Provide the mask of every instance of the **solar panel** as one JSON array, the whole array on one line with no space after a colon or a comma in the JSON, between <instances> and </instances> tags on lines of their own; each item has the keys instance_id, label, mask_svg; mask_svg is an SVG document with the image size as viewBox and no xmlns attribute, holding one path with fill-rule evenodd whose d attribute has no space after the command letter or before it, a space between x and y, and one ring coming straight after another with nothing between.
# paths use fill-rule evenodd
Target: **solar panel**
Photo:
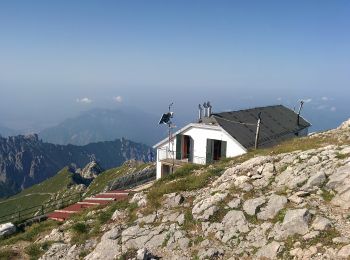
<instances>
[{"instance_id":1,"label":"solar panel","mask_svg":"<svg viewBox=\"0 0 350 260\"><path fill-rule=\"evenodd\" d=\"M159 124L167 124L171 123L170 119L173 117L173 113L172 112L168 112L168 113L163 114L159 122Z\"/></svg>"}]
</instances>

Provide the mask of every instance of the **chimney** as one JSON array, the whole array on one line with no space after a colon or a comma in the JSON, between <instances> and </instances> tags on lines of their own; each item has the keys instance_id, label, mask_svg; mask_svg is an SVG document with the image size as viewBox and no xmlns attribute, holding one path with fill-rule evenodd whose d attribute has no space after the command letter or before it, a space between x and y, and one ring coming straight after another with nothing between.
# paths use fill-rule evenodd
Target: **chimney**
<instances>
[{"instance_id":1,"label":"chimney","mask_svg":"<svg viewBox=\"0 0 350 260\"><path fill-rule=\"evenodd\" d=\"M199 112L198 116L198 120L201 121L202 119L203 113L203 109L200 103L198 106L198 114Z\"/></svg>"},{"instance_id":2,"label":"chimney","mask_svg":"<svg viewBox=\"0 0 350 260\"><path fill-rule=\"evenodd\" d=\"M207 117L208 116L207 111L208 113L207 109L208 107L206 102L203 103L204 113L204 117Z\"/></svg>"},{"instance_id":3,"label":"chimney","mask_svg":"<svg viewBox=\"0 0 350 260\"><path fill-rule=\"evenodd\" d=\"M212 112L212 107L209 101L207 103L207 116L210 117Z\"/></svg>"}]
</instances>

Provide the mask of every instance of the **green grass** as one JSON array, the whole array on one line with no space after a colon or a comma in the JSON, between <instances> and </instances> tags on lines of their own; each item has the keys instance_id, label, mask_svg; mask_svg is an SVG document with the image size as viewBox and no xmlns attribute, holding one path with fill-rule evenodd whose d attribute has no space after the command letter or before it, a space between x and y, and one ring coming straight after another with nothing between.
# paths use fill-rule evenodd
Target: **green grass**
<instances>
[{"instance_id":1,"label":"green grass","mask_svg":"<svg viewBox=\"0 0 350 260\"><path fill-rule=\"evenodd\" d=\"M333 199L334 195L334 194L331 193L331 191L324 189L322 189L322 193L321 195L323 199L327 202L329 202Z\"/></svg>"},{"instance_id":2,"label":"green grass","mask_svg":"<svg viewBox=\"0 0 350 260\"><path fill-rule=\"evenodd\" d=\"M85 223L81 222L77 222L79 223L75 223L72 227L72 230L77 233L80 234L88 232L88 227Z\"/></svg>"},{"instance_id":3,"label":"green grass","mask_svg":"<svg viewBox=\"0 0 350 260\"><path fill-rule=\"evenodd\" d=\"M345 154L337 153L336 156L336 158L340 160L348 158L350 155L350 154Z\"/></svg>"},{"instance_id":4,"label":"green grass","mask_svg":"<svg viewBox=\"0 0 350 260\"><path fill-rule=\"evenodd\" d=\"M137 255L137 250L135 249L128 249L127 252L126 252L121 256L117 259L119 260L122 260L135 259Z\"/></svg>"},{"instance_id":5,"label":"green grass","mask_svg":"<svg viewBox=\"0 0 350 260\"><path fill-rule=\"evenodd\" d=\"M147 195L149 206L152 210L160 207L161 205L162 196L169 193L194 190L202 188L207 185L213 176L210 172L204 171L199 174L193 174L193 172L201 167L197 165L188 164L180 168L173 174L167 176L159 180L152 186Z\"/></svg>"},{"instance_id":6,"label":"green grass","mask_svg":"<svg viewBox=\"0 0 350 260\"><path fill-rule=\"evenodd\" d=\"M100 192L112 181L119 177L132 173L143 170L145 168L151 165L152 164L142 164L134 168L131 168L124 165L119 167L107 170L97 176L89 186L86 194L89 195L95 194Z\"/></svg>"},{"instance_id":7,"label":"green grass","mask_svg":"<svg viewBox=\"0 0 350 260\"><path fill-rule=\"evenodd\" d=\"M74 183L72 176L67 167L64 168L54 176L46 180L39 184L37 184L24 190L18 194L0 202L0 216L35 206L39 206L50 199L50 195L64 190L68 187Z\"/></svg>"},{"instance_id":8,"label":"green grass","mask_svg":"<svg viewBox=\"0 0 350 260\"><path fill-rule=\"evenodd\" d=\"M194 230L196 226L197 222L193 217L190 207L189 209L187 208L184 213L184 220L183 229L189 231Z\"/></svg>"},{"instance_id":9,"label":"green grass","mask_svg":"<svg viewBox=\"0 0 350 260\"><path fill-rule=\"evenodd\" d=\"M6 260L15 259L19 259L19 256L17 252L13 250L7 249L3 249L5 250L0 250L0 260Z\"/></svg>"},{"instance_id":10,"label":"green grass","mask_svg":"<svg viewBox=\"0 0 350 260\"><path fill-rule=\"evenodd\" d=\"M284 208L282 209L281 209L272 221L273 223L282 222L283 222L285 216L288 209L289 208Z\"/></svg>"},{"instance_id":11,"label":"green grass","mask_svg":"<svg viewBox=\"0 0 350 260\"><path fill-rule=\"evenodd\" d=\"M89 227L83 222L78 222L74 224L73 224L71 228L73 232L73 235L71 240L72 244L82 244L88 239L89 235Z\"/></svg>"},{"instance_id":12,"label":"green grass","mask_svg":"<svg viewBox=\"0 0 350 260\"><path fill-rule=\"evenodd\" d=\"M44 252L41 247L40 244L31 244L31 245L25 248L25 253L29 256L31 260L35 260L40 258L40 257Z\"/></svg>"},{"instance_id":13,"label":"green grass","mask_svg":"<svg viewBox=\"0 0 350 260\"><path fill-rule=\"evenodd\" d=\"M68 169L67 166L54 176L42 182L24 190L18 194L0 202L0 216L7 215L7 214L35 206L39 206L49 201L51 194L56 194L67 190L67 188L74 184L73 175ZM110 181L126 174L140 171L151 164L142 164L134 168L131 168L124 166L108 170L100 174L90 185L88 189L87 195L95 194L102 191Z\"/></svg>"},{"instance_id":14,"label":"green grass","mask_svg":"<svg viewBox=\"0 0 350 260\"><path fill-rule=\"evenodd\" d=\"M321 231L319 235L314 238L309 240L305 243L301 244L303 248L307 248L312 245L317 245L315 244L321 243L326 247L330 247L334 246L333 239L333 238L341 236L340 232L338 231L334 228L330 228L330 229L323 231Z\"/></svg>"},{"instance_id":15,"label":"green grass","mask_svg":"<svg viewBox=\"0 0 350 260\"><path fill-rule=\"evenodd\" d=\"M60 225L60 223L50 220L48 220L43 222L34 224L31 226L27 227L21 232L17 234L6 239L1 239L0 242L0 246L9 245L15 244L16 243L20 241L25 241L32 242L36 240L38 236L44 232L47 232Z\"/></svg>"}]
</instances>

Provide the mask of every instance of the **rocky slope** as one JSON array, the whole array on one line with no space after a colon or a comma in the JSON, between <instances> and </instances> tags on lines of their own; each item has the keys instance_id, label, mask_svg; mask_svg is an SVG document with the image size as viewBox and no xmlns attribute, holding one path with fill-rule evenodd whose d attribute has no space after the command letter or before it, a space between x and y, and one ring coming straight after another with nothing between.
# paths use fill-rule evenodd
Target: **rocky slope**
<instances>
[{"instance_id":1,"label":"rocky slope","mask_svg":"<svg viewBox=\"0 0 350 260\"><path fill-rule=\"evenodd\" d=\"M5 138L0 138L0 198L14 194L25 188L29 187L46 179L52 176L64 167L73 163L80 167L84 166L94 157L100 164L102 168L110 168L118 166L130 159L135 159L143 161L148 161L148 157L150 150L148 146L132 142L124 139L107 142L93 143L85 146L63 145L56 145L42 142L37 135L29 135L27 136L17 136Z\"/></svg>"},{"instance_id":2,"label":"rocky slope","mask_svg":"<svg viewBox=\"0 0 350 260\"><path fill-rule=\"evenodd\" d=\"M156 183L146 191L135 193L128 203L118 203L108 208L100 209L80 215L73 220L36 236L34 245L43 259L202 259L350 259L350 223L349 219L350 195L350 120L337 129L295 141L289 142L275 148L250 153L245 156L206 167L188 167ZM29 255L11 246L1 248L25 258Z\"/></svg>"}]
</instances>

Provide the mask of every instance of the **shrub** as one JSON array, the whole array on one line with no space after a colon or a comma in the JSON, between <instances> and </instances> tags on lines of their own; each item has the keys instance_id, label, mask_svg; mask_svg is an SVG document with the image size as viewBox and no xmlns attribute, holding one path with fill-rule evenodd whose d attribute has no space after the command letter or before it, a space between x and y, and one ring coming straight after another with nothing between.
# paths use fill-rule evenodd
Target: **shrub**
<instances>
[{"instance_id":1,"label":"shrub","mask_svg":"<svg viewBox=\"0 0 350 260\"><path fill-rule=\"evenodd\" d=\"M88 228L86 224L81 222L77 222L79 223L76 223L72 226L72 230L77 233L84 234L82 233L86 233L88 232Z\"/></svg>"},{"instance_id":2,"label":"shrub","mask_svg":"<svg viewBox=\"0 0 350 260\"><path fill-rule=\"evenodd\" d=\"M0 260L6 260L14 258L15 259L19 258L18 253L12 250L8 249L3 249L5 250L0 250Z\"/></svg>"},{"instance_id":3,"label":"shrub","mask_svg":"<svg viewBox=\"0 0 350 260\"><path fill-rule=\"evenodd\" d=\"M43 250L42 250L40 245L38 244L31 244L31 245L25 248L25 252L30 258L31 259L36 259L41 258L39 257L43 254Z\"/></svg>"}]
</instances>

